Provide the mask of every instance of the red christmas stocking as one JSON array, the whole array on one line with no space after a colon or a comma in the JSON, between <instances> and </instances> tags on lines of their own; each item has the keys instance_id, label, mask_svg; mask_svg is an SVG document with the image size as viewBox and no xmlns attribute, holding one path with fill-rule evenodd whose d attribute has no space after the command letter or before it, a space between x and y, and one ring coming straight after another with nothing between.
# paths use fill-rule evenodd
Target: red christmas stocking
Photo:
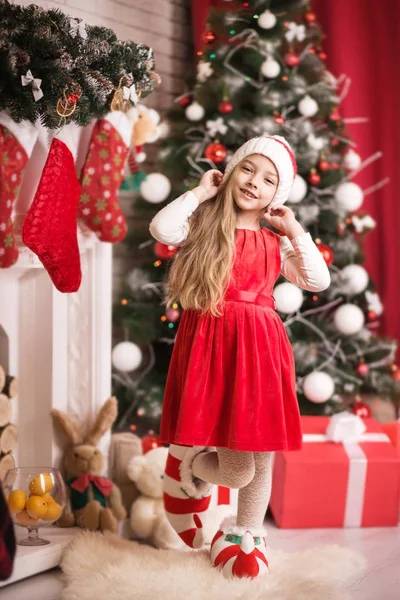
<instances>
[{"instance_id":1,"label":"red christmas stocking","mask_svg":"<svg viewBox=\"0 0 400 600\"><path fill-rule=\"evenodd\" d=\"M79 138L79 127L74 123L69 123L53 138L48 155L34 199L23 224L23 241L39 258L48 272L56 288L62 292L74 292L79 289L81 278L80 256L77 238L77 209L80 193L80 187L75 170L75 161Z\"/></svg>"},{"instance_id":2,"label":"red christmas stocking","mask_svg":"<svg viewBox=\"0 0 400 600\"><path fill-rule=\"evenodd\" d=\"M81 174L81 180L82 192L80 200L78 214L88 228L95 232L101 241L114 243L120 241L125 237L127 230L126 219L119 206L118 193L124 174L124 167L132 132L133 124L123 112L110 112L106 117L97 121L92 134L86 161Z\"/></svg>"},{"instance_id":3,"label":"red christmas stocking","mask_svg":"<svg viewBox=\"0 0 400 600\"><path fill-rule=\"evenodd\" d=\"M30 156L38 134L34 125L27 120L17 124L4 110L0 115L0 234L0 268L7 268L13 265L18 259L18 250L15 243L14 228L12 220L12 214L14 203L17 197L24 170Z\"/></svg>"}]
</instances>

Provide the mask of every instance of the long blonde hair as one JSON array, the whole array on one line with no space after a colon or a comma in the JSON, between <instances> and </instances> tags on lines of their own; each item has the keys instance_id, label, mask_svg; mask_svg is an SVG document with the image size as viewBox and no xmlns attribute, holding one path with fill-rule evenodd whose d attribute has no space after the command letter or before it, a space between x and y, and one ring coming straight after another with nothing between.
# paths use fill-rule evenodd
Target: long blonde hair
<instances>
[{"instance_id":1,"label":"long blonde hair","mask_svg":"<svg viewBox=\"0 0 400 600\"><path fill-rule=\"evenodd\" d=\"M216 197L201 203L189 220L189 233L186 239L176 254L169 270L167 285L168 296L166 302L168 307L174 302L178 300L184 309L195 309L200 310L204 313L208 312L215 316L221 316L220 305L229 283L235 251L235 230L237 222L238 208L234 200L233 191L236 175L241 163L239 163L226 180L221 184Z\"/></svg>"}]
</instances>

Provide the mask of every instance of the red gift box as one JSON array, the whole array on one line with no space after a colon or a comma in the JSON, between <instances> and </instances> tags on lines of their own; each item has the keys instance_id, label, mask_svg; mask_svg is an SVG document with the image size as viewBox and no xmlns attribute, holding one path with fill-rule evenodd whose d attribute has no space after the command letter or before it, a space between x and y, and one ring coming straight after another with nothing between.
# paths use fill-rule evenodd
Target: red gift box
<instances>
[{"instance_id":1,"label":"red gift box","mask_svg":"<svg viewBox=\"0 0 400 600\"><path fill-rule=\"evenodd\" d=\"M219 505L226 505L230 506L235 514L237 513L238 493L238 489L232 489L222 486L218 486L213 486L211 499L210 506L211 507Z\"/></svg>"},{"instance_id":2,"label":"red gift box","mask_svg":"<svg viewBox=\"0 0 400 600\"><path fill-rule=\"evenodd\" d=\"M400 495L400 458L379 424L374 419L364 419L366 430L357 443L336 443L328 440L325 433L330 421L329 417L302 417L303 439L303 448L299 451L285 451L276 453L274 462L272 491L270 507L277 525L282 528L319 528L357 526L397 526L398 510Z\"/></svg>"},{"instance_id":3,"label":"red gift box","mask_svg":"<svg viewBox=\"0 0 400 600\"><path fill-rule=\"evenodd\" d=\"M386 423L382 423L381 426L384 432L389 437L391 442L400 455L400 420Z\"/></svg>"}]
</instances>

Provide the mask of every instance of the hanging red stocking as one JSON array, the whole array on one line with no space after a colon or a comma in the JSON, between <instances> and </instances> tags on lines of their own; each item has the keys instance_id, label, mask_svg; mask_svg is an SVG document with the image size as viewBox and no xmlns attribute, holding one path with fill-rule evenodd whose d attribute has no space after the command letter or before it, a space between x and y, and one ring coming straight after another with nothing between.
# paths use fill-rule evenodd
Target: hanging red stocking
<instances>
[{"instance_id":1,"label":"hanging red stocking","mask_svg":"<svg viewBox=\"0 0 400 600\"><path fill-rule=\"evenodd\" d=\"M34 125L28 121L17 123L3 110L0 114L0 230L0 268L9 268L18 260L18 251L16 247L12 217L14 203L17 197L24 170L32 152L38 133Z\"/></svg>"},{"instance_id":2,"label":"hanging red stocking","mask_svg":"<svg viewBox=\"0 0 400 600\"><path fill-rule=\"evenodd\" d=\"M74 292L79 289L81 278L80 258L77 237L77 209L80 193L80 187L75 170L75 161L79 138L79 127L74 123L69 123L53 138L48 155L34 199L23 224L23 241L39 258L48 272L56 288L62 292Z\"/></svg>"},{"instance_id":3,"label":"hanging red stocking","mask_svg":"<svg viewBox=\"0 0 400 600\"><path fill-rule=\"evenodd\" d=\"M133 125L123 112L110 112L106 117L97 121L92 134L86 161L81 174L81 180L82 192L79 205L79 216L84 222L88 228L95 232L101 241L114 243L120 241L125 237L127 230L126 219L119 205L118 193L124 173L124 167L132 132Z\"/></svg>"}]
</instances>

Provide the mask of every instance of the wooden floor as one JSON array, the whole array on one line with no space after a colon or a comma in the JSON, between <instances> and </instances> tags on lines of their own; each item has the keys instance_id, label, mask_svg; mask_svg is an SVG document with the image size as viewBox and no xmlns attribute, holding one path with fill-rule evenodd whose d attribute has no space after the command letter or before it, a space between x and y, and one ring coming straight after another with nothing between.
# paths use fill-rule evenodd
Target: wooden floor
<instances>
[{"instance_id":1,"label":"wooden floor","mask_svg":"<svg viewBox=\"0 0 400 600\"><path fill-rule=\"evenodd\" d=\"M322 545L336 543L355 550L366 556L368 564L368 570L365 577L352 586L352 600L400 600L400 527L396 528L335 529L323 530L279 530L272 523L268 523L270 547L286 551L294 551ZM5 587L0 590L0 600L59 600L62 588L62 576L59 570L54 570ZM107 600L98 598L97 600Z\"/></svg>"}]
</instances>

